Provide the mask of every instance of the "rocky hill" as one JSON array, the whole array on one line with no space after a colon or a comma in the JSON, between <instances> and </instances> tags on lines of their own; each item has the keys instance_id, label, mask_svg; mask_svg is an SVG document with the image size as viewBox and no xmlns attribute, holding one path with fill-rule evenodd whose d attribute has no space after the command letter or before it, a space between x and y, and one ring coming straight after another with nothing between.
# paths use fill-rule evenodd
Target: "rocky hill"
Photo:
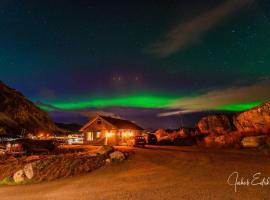
<instances>
[{"instance_id":1,"label":"rocky hill","mask_svg":"<svg viewBox=\"0 0 270 200\"><path fill-rule=\"evenodd\" d=\"M269 131L270 129L270 101L267 102L261 105L251 109L235 115L233 118L233 121L234 125L238 131L245 132L254 131L260 132Z\"/></svg>"},{"instance_id":2,"label":"rocky hill","mask_svg":"<svg viewBox=\"0 0 270 200\"><path fill-rule=\"evenodd\" d=\"M204 117L200 119L196 126L201 133L213 133L222 134L226 132L234 131L243 132L241 133L247 132L266 133L270 133L270 100L268 102L243 112L237 113L232 116L220 115L212 115Z\"/></svg>"},{"instance_id":3,"label":"rocky hill","mask_svg":"<svg viewBox=\"0 0 270 200\"><path fill-rule=\"evenodd\" d=\"M0 81L0 134L11 134L20 135L23 129L27 133L31 133L36 134L40 132L53 133L58 133L63 131L56 126L52 120L51 120L46 112L40 109L36 106L30 101L22 94L16 90L8 87L4 83Z\"/></svg>"}]
</instances>

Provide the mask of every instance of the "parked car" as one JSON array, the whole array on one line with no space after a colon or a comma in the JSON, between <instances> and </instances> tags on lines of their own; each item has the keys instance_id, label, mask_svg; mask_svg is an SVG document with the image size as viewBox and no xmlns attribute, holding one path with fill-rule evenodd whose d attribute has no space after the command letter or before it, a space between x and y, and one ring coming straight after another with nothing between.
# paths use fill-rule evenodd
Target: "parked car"
<instances>
[{"instance_id":1,"label":"parked car","mask_svg":"<svg viewBox=\"0 0 270 200\"><path fill-rule=\"evenodd\" d=\"M37 154L35 153L42 154L47 154L55 150L56 147L53 141L51 140L41 140L23 139L19 139L8 143L7 144L6 148L8 153L17 154L23 154L21 153L30 154Z\"/></svg>"},{"instance_id":2,"label":"parked car","mask_svg":"<svg viewBox=\"0 0 270 200\"><path fill-rule=\"evenodd\" d=\"M14 150L14 152L20 152L21 154L20 146L14 145L6 145L9 144L13 141L20 138L14 137L16 136L5 135L1 135L0 138L0 155L1 157L5 156L8 152L8 151L7 147Z\"/></svg>"},{"instance_id":3,"label":"parked car","mask_svg":"<svg viewBox=\"0 0 270 200\"><path fill-rule=\"evenodd\" d=\"M134 141L134 146L144 146L146 143L146 141L144 137L142 136L135 136L134 139L135 143Z\"/></svg>"},{"instance_id":4,"label":"parked car","mask_svg":"<svg viewBox=\"0 0 270 200\"><path fill-rule=\"evenodd\" d=\"M68 144L68 139L60 138L59 138L52 139L53 142L56 146L61 145Z\"/></svg>"},{"instance_id":5,"label":"parked car","mask_svg":"<svg viewBox=\"0 0 270 200\"><path fill-rule=\"evenodd\" d=\"M6 154L6 145L4 143L0 143L0 157Z\"/></svg>"},{"instance_id":6,"label":"parked car","mask_svg":"<svg viewBox=\"0 0 270 200\"><path fill-rule=\"evenodd\" d=\"M157 144L157 138L155 134L150 134L152 133L148 134L147 134L146 138L147 144Z\"/></svg>"},{"instance_id":7,"label":"parked car","mask_svg":"<svg viewBox=\"0 0 270 200\"><path fill-rule=\"evenodd\" d=\"M128 140L127 143L128 146L142 146L142 147L146 144L146 140L145 140L144 136L134 136L134 137Z\"/></svg>"},{"instance_id":8,"label":"parked car","mask_svg":"<svg viewBox=\"0 0 270 200\"><path fill-rule=\"evenodd\" d=\"M68 140L68 144L83 144L83 138L81 137L75 137L73 138L69 138Z\"/></svg>"},{"instance_id":9,"label":"parked car","mask_svg":"<svg viewBox=\"0 0 270 200\"><path fill-rule=\"evenodd\" d=\"M18 142L16 142L16 139L15 141L11 141L6 143L6 153L9 154L17 155L21 155L25 154L25 149L24 151L22 143Z\"/></svg>"}]
</instances>

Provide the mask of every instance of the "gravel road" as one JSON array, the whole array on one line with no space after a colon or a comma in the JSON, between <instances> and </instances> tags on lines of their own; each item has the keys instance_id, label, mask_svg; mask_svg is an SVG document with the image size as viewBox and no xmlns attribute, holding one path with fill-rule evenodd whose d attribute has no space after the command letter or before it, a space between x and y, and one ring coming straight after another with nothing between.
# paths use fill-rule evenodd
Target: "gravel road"
<instances>
[{"instance_id":1,"label":"gravel road","mask_svg":"<svg viewBox=\"0 0 270 200\"><path fill-rule=\"evenodd\" d=\"M208 200L215 199L219 200L240 199L250 200L263 199L270 199L270 185L266 186L237 186L237 193L234 187L227 184L227 180L230 174L237 171L239 174L239 179L243 177L251 179L253 174L261 171L261 177L270 177L270 155L258 154L252 151L234 150L221 150L201 149L197 147L169 147L149 146L144 149L138 148L134 148L135 154L128 160L121 163L107 165L97 170L83 176L67 178L51 182L47 182L39 184L16 186L0 186L0 193L1 200L18 200L22 199L33 200L93 200L129 200L134 199L157 200L162 199L166 200L193 199ZM235 178L231 178L231 182L234 182ZM261 178L256 181L257 184Z\"/></svg>"}]
</instances>

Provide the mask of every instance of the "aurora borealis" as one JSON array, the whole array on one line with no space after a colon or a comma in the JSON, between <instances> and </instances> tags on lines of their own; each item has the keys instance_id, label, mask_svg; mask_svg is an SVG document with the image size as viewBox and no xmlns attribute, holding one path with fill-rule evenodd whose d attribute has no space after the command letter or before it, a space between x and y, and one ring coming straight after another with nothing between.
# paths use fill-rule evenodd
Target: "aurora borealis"
<instances>
[{"instance_id":1,"label":"aurora borealis","mask_svg":"<svg viewBox=\"0 0 270 200\"><path fill-rule=\"evenodd\" d=\"M179 98L173 97L168 97L148 96L126 96L128 97L104 98L100 98L94 99L87 101L65 102L63 103L52 103L55 108L66 110L73 109L81 109L93 107L97 108L112 107L128 107L155 108L170 108L174 106L170 106L176 101L180 99ZM216 110L239 111L243 111L249 109L258 105L264 102L265 101L257 101L255 102L247 102L240 104L229 104L212 107L209 109ZM43 106L44 109L50 109L49 107Z\"/></svg>"},{"instance_id":2,"label":"aurora borealis","mask_svg":"<svg viewBox=\"0 0 270 200\"><path fill-rule=\"evenodd\" d=\"M259 1L255 0L217 0L163 1L155 0L142 2L117 0L112 2L106 1L68 1L2 0L0 4L0 79L10 86L19 90L43 109L47 110L56 121L71 123L83 123L95 113L115 114L135 121L145 127L157 128L159 126L178 127L180 117L185 126L192 126L202 114L216 112L236 112L248 109L270 99L270 37L270 3L266 0Z\"/></svg>"},{"instance_id":3,"label":"aurora borealis","mask_svg":"<svg viewBox=\"0 0 270 200\"><path fill-rule=\"evenodd\" d=\"M99 108L111 106L132 107L153 108L157 108L168 107L173 100L172 98L168 97L164 97L144 96L129 96L125 97L107 98L99 99L99 98L87 101L74 102L56 103L55 102L54 106L61 109L81 109L89 107L95 107Z\"/></svg>"}]
</instances>

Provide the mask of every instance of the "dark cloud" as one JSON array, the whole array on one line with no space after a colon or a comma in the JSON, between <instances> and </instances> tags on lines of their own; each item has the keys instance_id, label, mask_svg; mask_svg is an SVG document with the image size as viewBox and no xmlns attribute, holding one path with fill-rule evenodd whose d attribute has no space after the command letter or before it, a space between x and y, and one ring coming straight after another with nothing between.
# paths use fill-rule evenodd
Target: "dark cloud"
<instances>
[{"instance_id":1,"label":"dark cloud","mask_svg":"<svg viewBox=\"0 0 270 200\"><path fill-rule=\"evenodd\" d=\"M197 110L214 110L219 107L223 105L237 104L246 103L257 101L265 101L270 100L270 88L269 90L270 83L270 79L266 79L250 85L242 86L235 86L228 88L211 91L205 94L194 97L184 98L180 99L169 106L172 108L187 109L185 113L189 112L193 112ZM172 111L171 115L180 114L176 111ZM161 115L169 115L171 113L160 114ZM180 110L180 113L185 111Z\"/></svg>"},{"instance_id":2,"label":"dark cloud","mask_svg":"<svg viewBox=\"0 0 270 200\"><path fill-rule=\"evenodd\" d=\"M166 117L176 115L182 115L189 114L193 113L202 112L202 110L198 110L192 109L189 110L189 109L185 110L172 111L168 112L160 113L156 116L161 117Z\"/></svg>"},{"instance_id":3,"label":"dark cloud","mask_svg":"<svg viewBox=\"0 0 270 200\"><path fill-rule=\"evenodd\" d=\"M198 16L197 16L190 20L179 24L174 27L168 32L163 41L154 44L150 47L149 52L156 55L163 57L167 56L174 53L179 50L195 43L208 31L221 21L233 13L237 11L245 6L255 1L253 0L228 0L215 8Z\"/></svg>"}]
</instances>

